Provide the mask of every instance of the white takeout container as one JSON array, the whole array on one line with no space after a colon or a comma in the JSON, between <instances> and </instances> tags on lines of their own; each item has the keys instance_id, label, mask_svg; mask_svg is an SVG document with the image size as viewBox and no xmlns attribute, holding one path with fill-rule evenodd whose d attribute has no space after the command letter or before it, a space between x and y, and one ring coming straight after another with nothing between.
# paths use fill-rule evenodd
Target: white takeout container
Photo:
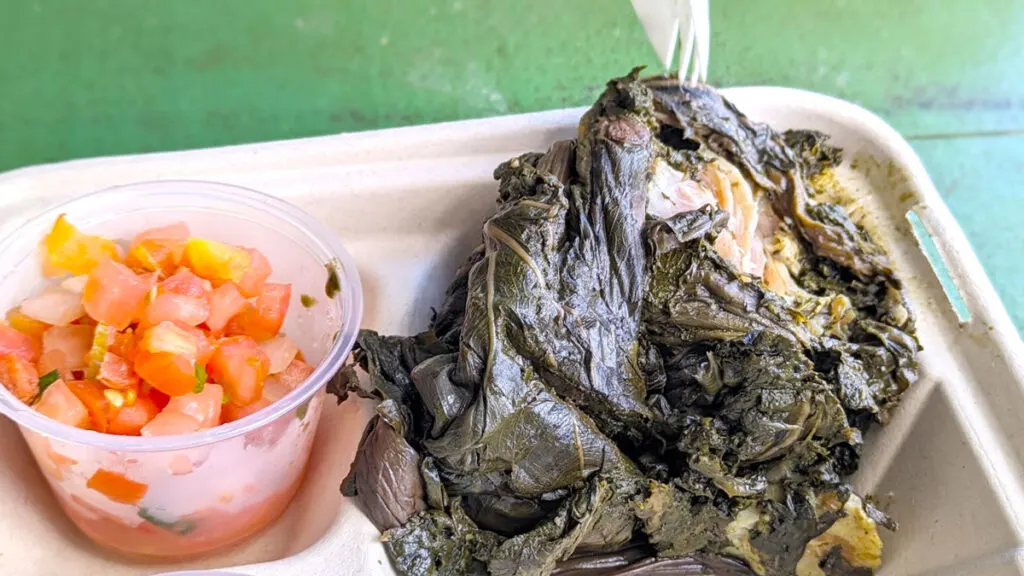
<instances>
[{"instance_id":1,"label":"white takeout container","mask_svg":"<svg viewBox=\"0 0 1024 576\"><path fill-rule=\"evenodd\" d=\"M907 393L890 426L871 431L854 483L861 492L875 493L900 524L899 532L882 534L886 545L883 575L1024 575L1024 484L1021 480L1024 461L1024 346L965 238L908 144L879 118L852 104L813 93L783 88L730 88L724 92L745 114L779 128L811 128L829 133L846 152L840 179L861 196L870 228L889 249L917 314L922 378ZM54 202L108 186L142 180L185 178L222 181L263 190L299 205L335 229L356 260L365 293L364 327L406 335L423 329L457 266L480 240L480 224L493 211L496 185L490 174L498 163L522 152L545 150L553 140L573 137L582 108L516 116L197 151L79 161L19 170L0 176L0 234ZM391 573L375 530L352 502L342 499L338 491L372 407L365 401L325 407L307 478L294 504L278 523L237 550L199 562L171 565L135 564L104 555L78 535L57 510L14 426L5 422L0 427L0 574L69 574L113 576L232 566L231 571L254 576L288 574L323 575ZM907 219L911 210L920 235L931 237L967 315L960 319Z\"/></svg>"}]
</instances>

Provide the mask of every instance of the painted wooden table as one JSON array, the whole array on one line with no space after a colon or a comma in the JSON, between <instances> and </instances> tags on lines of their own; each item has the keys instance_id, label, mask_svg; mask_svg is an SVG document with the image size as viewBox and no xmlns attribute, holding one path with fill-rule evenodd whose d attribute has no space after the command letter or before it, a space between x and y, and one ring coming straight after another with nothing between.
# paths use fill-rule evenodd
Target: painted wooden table
<instances>
[{"instance_id":1,"label":"painted wooden table","mask_svg":"<svg viewBox=\"0 0 1024 576\"><path fill-rule=\"evenodd\" d=\"M594 97L604 80L639 64L657 65L627 0L192 0L140 2L133 0L20 0L0 2L0 170L78 157L214 146L583 105ZM1019 328L1024 325L1024 225L1024 59L1024 2L1017 0L936 1L932 0L712 0L711 82L720 85L774 84L805 88L849 99L876 111L910 139L973 244Z\"/></svg>"}]
</instances>

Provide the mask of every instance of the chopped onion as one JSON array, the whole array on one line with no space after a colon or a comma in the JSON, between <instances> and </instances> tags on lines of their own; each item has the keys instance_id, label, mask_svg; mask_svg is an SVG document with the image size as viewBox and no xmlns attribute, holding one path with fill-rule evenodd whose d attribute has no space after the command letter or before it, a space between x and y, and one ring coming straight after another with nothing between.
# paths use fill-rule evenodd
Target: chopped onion
<instances>
[{"instance_id":1,"label":"chopped onion","mask_svg":"<svg viewBox=\"0 0 1024 576\"><path fill-rule=\"evenodd\" d=\"M82 303L82 295L63 288L53 287L45 290L41 293L26 300L21 305L21 310L25 315L42 322L56 326L66 326L85 315L85 310Z\"/></svg>"},{"instance_id":2,"label":"chopped onion","mask_svg":"<svg viewBox=\"0 0 1024 576\"><path fill-rule=\"evenodd\" d=\"M68 291L79 294L83 293L86 284L88 280L88 275L79 275L67 279L61 282L60 287Z\"/></svg>"},{"instance_id":3,"label":"chopped onion","mask_svg":"<svg viewBox=\"0 0 1024 576\"><path fill-rule=\"evenodd\" d=\"M270 366L268 374L275 374L285 370L296 356L298 352L298 348L287 336L282 334L261 343L260 346L270 359Z\"/></svg>"}]
</instances>

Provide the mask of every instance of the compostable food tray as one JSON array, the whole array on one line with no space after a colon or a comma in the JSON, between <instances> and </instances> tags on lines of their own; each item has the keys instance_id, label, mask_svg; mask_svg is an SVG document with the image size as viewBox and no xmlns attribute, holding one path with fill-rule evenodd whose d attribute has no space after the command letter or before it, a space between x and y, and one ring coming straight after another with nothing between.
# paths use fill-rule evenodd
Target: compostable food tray
<instances>
[{"instance_id":1,"label":"compostable food tray","mask_svg":"<svg viewBox=\"0 0 1024 576\"><path fill-rule=\"evenodd\" d=\"M872 430L854 483L861 492L874 493L900 523L900 531L885 535L885 565L880 575L1024 574L1024 418L1024 346L972 250L909 145L890 126L860 107L822 95L785 88L749 87L725 89L725 93L746 115L779 128L809 128L829 133L846 152L839 177L860 199L868 227L887 246L917 314L923 376L906 395L890 426ZM335 229L356 260L366 293L363 326L391 334L421 331L455 269L480 238L480 224L493 210L496 186L491 174L499 162L526 151L543 150L554 140L573 137L582 108L513 116L205 150L84 160L22 169L0 175L0 234L6 234L27 217L56 202L108 186L156 179L198 179L238 184L280 196L300 205ZM326 575L391 573L374 527L338 490L373 406L363 401L326 409L313 451L311 470L294 504L274 526L229 552L200 561L168 565L137 563L103 553L82 537L58 509L13 424L0 422L0 574L113 576L232 566L234 572L256 576L285 574Z\"/></svg>"}]
</instances>

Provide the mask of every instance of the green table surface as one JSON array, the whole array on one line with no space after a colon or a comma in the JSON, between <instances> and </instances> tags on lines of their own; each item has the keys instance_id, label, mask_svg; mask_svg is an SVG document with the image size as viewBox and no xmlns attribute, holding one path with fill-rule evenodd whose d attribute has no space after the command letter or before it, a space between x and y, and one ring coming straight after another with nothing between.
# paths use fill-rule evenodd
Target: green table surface
<instances>
[{"instance_id":1,"label":"green table surface","mask_svg":"<svg viewBox=\"0 0 1024 576\"><path fill-rule=\"evenodd\" d=\"M542 110L590 103L605 80L639 63L659 67L627 0L11 0L0 2L0 170L73 158L214 146ZM1024 260L1024 188L1024 3L1019 0L712 0L711 81L718 85L782 85L811 89L857 102L883 116L911 141L969 238L1019 328L1024 327L1024 279L1017 272Z\"/></svg>"}]
</instances>

